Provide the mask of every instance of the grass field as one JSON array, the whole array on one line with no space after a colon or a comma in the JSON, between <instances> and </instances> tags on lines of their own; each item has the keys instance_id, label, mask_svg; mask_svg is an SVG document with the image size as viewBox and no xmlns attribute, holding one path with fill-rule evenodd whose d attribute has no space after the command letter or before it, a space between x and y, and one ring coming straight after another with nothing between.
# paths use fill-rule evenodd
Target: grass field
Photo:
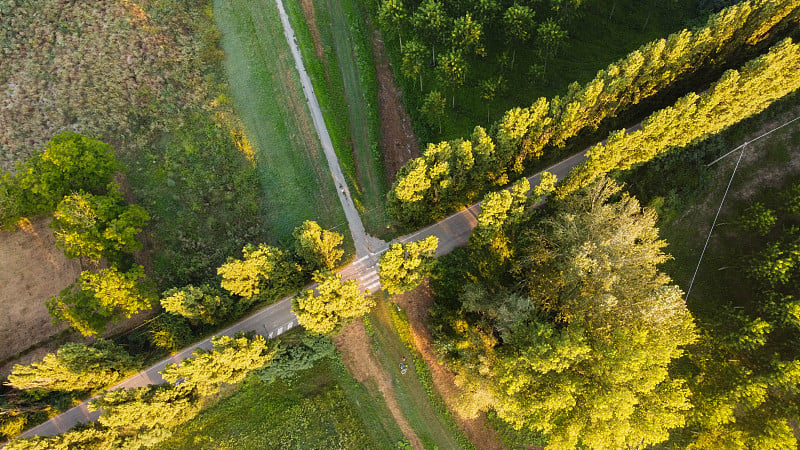
<instances>
[{"instance_id":1,"label":"grass field","mask_svg":"<svg viewBox=\"0 0 800 450\"><path fill-rule=\"evenodd\" d=\"M718 135L664 158L657 159L624 177L630 189L643 203L656 207L660 214L659 226L662 236L669 244L667 251L675 258L663 267L684 290L688 289L709 230L739 155L735 153L707 169L706 164L756 136L800 115L800 95L796 93L776 103L762 113L744 121ZM790 180L800 176L800 120L748 145L732 184L687 303L693 313L701 317L713 316L720 301L749 302L751 293L750 281L739 273L738 267L744 266L743 262L737 260L736 254L747 253L748 241L736 238L734 221L752 201L761 201L768 205L776 200L769 195Z\"/></svg>"},{"instance_id":2,"label":"grass field","mask_svg":"<svg viewBox=\"0 0 800 450\"><path fill-rule=\"evenodd\" d=\"M471 64L465 85L457 90L455 97L455 109L450 104L450 90L439 85L435 78L433 68L428 67L423 78L424 91L420 91L419 80L406 78L400 72L399 46L395 39L387 44L397 79L402 86L405 100L422 142L468 137L475 125L486 126L500 119L503 113L511 108L528 106L541 96L551 97L565 93L569 84L573 82L585 83L594 77L598 71L645 43L669 34L697 22L696 0L679 0L667 2L627 0L608 1L588 0L581 5L578 15L567 28L569 38L556 56L547 62L546 71L542 76L532 76L530 67L537 62L538 49L535 44L517 51L513 68L503 69L496 58L507 46L504 42L487 43L487 56ZM422 125L418 110L424 96L432 89L439 89L448 99L442 133L437 129ZM502 75L507 86L491 102L483 101L479 84L475 81Z\"/></svg>"},{"instance_id":3,"label":"grass field","mask_svg":"<svg viewBox=\"0 0 800 450\"><path fill-rule=\"evenodd\" d=\"M442 400L434 390L428 367L419 355L411 351L401 338L402 334L408 335L407 322L393 318L391 308L395 307L383 298L368 316L367 332L370 337L373 350L384 371L391 376L396 397L403 414L426 448L454 449L463 448L473 448L456 424ZM398 366L404 359L408 369L406 374L401 374Z\"/></svg>"},{"instance_id":4,"label":"grass field","mask_svg":"<svg viewBox=\"0 0 800 450\"><path fill-rule=\"evenodd\" d=\"M373 59L362 5L354 0L309 2L286 2L285 4L298 38L306 67L313 84L341 166L346 178L356 206L360 211L366 230L372 234L379 235L390 222L383 207L387 184L381 157L378 147L379 129L377 106L377 89Z\"/></svg>"},{"instance_id":5,"label":"grass field","mask_svg":"<svg viewBox=\"0 0 800 450\"><path fill-rule=\"evenodd\" d=\"M289 448L306 449L341 449L394 448L402 436L383 405L369 396L364 388L349 376L339 360L321 360L314 368L305 371L288 380L277 380L268 385L254 378L247 380L235 394L208 409L180 429L169 439L156 448L165 449L279 449ZM389 421L380 421L388 416Z\"/></svg>"},{"instance_id":6,"label":"grass field","mask_svg":"<svg viewBox=\"0 0 800 450\"><path fill-rule=\"evenodd\" d=\"M293 229L305 220L316 220L323 228L336 230L345 236L347 247L353 250L344 215L337 197L334 184L305 103L288 45L285 40L276 5L272 0L243 1L214 1L214 16L222 34L221 43L226 55L225 68L234 105L243 122L254 153L258 175L264 195L264 213L269 235L273 237L274 243L289 244Z\"/></svg>"}]
</instances>

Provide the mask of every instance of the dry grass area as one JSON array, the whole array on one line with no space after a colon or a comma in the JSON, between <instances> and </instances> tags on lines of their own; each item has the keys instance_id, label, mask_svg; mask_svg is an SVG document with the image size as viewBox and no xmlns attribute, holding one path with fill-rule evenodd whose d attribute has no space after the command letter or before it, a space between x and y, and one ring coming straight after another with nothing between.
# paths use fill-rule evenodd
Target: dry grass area
<instances>
[{"instance_id":1,"label":"dry grass area","mask_svg":"<svg viewBox=\"0 0 800 450\"><path fill-rule=\"evenodd\" d=\"M156 129L165 130L165 123L147 123L148 130L138 130L144 118L152 114L151 105L178 90L185 94L188 86L198 85L199 69L185 63L188 55L178 50L192 43L180 31L157 25L146 12L154 1L123 2L50 0L33 2L0 0L0 102L0 169L9 170L15 162L26 158L38 150L56 132L72 130L123 146L146 142L146 134Z\"/></svg>"},{"instance_id":2,"label":"dry grass area","mask_svg":"<svg viewBox=\"0 0 800 450\"><path fill-rule=\"evenodd\" d=\"M500 438L489 423L484 413L474 419L468 419L458 416L454 407L457 398L460 394L455 382L454 374L437 360L433 346L431 333L426 326L430 307L434 303L433 294L426 283L411 292L393 297L393 300L405 310L409 321L416 348L421 353L430 369L435 387L457 419L459 425L476 448L483 450L501 450L505 448Z\"/></svg>"},{"instance_id":3,"label":"dry grass area","mask_svg":"<svg viewBox=\"0 0 800 450\"><path fill-rule=\"evenodd\" d=\"M49 219L40 218L26 223L23 228L15 232L0 232L0 265L3 269L0 273L0 306L5 320L0 331L0 362L26 350L34 344L51 337L66 329L66 325L53 326L45 304L46 300L58 293L77 278L81 271L80 262L67 259L60 250L56 249L52 230L48 227Z\"/></svg>"}]
</instances>

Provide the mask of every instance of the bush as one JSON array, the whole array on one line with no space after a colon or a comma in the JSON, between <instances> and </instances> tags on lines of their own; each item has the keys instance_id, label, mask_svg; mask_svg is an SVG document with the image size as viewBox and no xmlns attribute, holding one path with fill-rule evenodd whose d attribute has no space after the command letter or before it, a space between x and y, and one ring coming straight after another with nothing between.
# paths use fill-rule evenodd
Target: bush
<instances>
[{"instance_id":1,"label":"bush","mask_svg":"<svg viewBox=\"0 0 800 450\"><path fill-rule=\"evenodd\" d=\"M149 336L151 343L156 347L173 352L181 349L194 341L194 337L187 320L182 317L167 313L159 316L150 323Z\"/></svg>"}]
</instances>

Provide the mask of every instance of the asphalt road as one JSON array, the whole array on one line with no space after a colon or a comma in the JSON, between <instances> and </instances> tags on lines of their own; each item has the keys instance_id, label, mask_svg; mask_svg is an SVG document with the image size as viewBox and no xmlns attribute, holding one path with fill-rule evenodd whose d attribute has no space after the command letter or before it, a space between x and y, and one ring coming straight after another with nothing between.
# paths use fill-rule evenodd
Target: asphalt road
<instances>
[{"instance_id":1,"label":"asphalt road","mask_svg":"<svg viewBox=\"0 0 800 450\"><path fill-rule=\"evenodd\" d=\"M340 168L311 83L305 70L293 30L280 0L276 0L287 40L290 45L308 104L341 201L347 218L356 248L356 260L339 271L344 280L356 280L363 289L373 292L379 291L378 266L379 256L388 248L388 244L366 234L358 213L354 206ZM210 349L212 337L223 335L231 336L238 332L255 332L269 338L274 338L298 325L297 318L291 311L291 297L287 297L250 315L217 334L193 345L110 388L133 388L164 382L159 372L169 364L176 363L190 356L196 349ZM437 256L441 256L467 243L480 211L480 203L477 203L434 224L393 241L403 243L420 240L430 236L437 236L439 240ZM89 412L87 401L23 433L20 437L47 436L58 434L68 430L79 423L96 421L101 412ZM564 178L571 168L585 161L586 150L549 167L546 171L553 173L560 179ZM528 178L532 187L539 183L540 172Z\"/></svg>"}]
</instances>

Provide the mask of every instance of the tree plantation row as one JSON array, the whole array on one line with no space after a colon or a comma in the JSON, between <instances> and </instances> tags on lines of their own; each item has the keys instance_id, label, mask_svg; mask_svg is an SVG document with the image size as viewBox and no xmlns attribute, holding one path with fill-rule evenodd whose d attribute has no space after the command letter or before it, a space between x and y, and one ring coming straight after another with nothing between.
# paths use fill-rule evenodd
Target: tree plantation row
<instances>
[{"instance_id":1,"label":"tree plantation row","mask_svg":"<svg viewBox=\"0 0 800 450\"><path fill-rule=\"evenodd\" d=\"M723 68L742 54L750 54L782 36L795 33L800 14L800 3L794 0L766 0L756 2L746 1L730 7L711 17L705 26L694 31L684 31L646 45L604 70L583 87L573 83L567 95L553 99L539 98L531 107L511 109L489 133L481 127L477 127L470 138L429 144L423 156L409 161L399 172L388 198L389 211L399 221L415 226L430 222L474 201L493 186L505 185L533 167L535 161L565 145L570 139L598 128L607 120L618 116L634 106L694 77ZM796 88L796 45L786 42L773 46L765 56L757 58L737 71L727 73L716 83L719 87L703 94L703 106L712 115L714 104L726 109L724 125L715 128L716 120L713 116L702 116L703 108L693 116L670 116L700 100L697 95L679 100L674 107L654 114L648 122L651 128L669 129L686 138L680 142L661 137L652 150L685 143L730 124L761 110L771 102ZM725 106L739 91L746 95L737 106ZM607 158L598 150L593 152L596 166ZM760 88L761 83L769 84L762 91L742 92L751 87ZM697 134L683 134L690 129L708 131ZM582 171L598 171L587 166ZM620 131L614 138L618 139L624 135Z\"/></svg>"}]
</instances>

